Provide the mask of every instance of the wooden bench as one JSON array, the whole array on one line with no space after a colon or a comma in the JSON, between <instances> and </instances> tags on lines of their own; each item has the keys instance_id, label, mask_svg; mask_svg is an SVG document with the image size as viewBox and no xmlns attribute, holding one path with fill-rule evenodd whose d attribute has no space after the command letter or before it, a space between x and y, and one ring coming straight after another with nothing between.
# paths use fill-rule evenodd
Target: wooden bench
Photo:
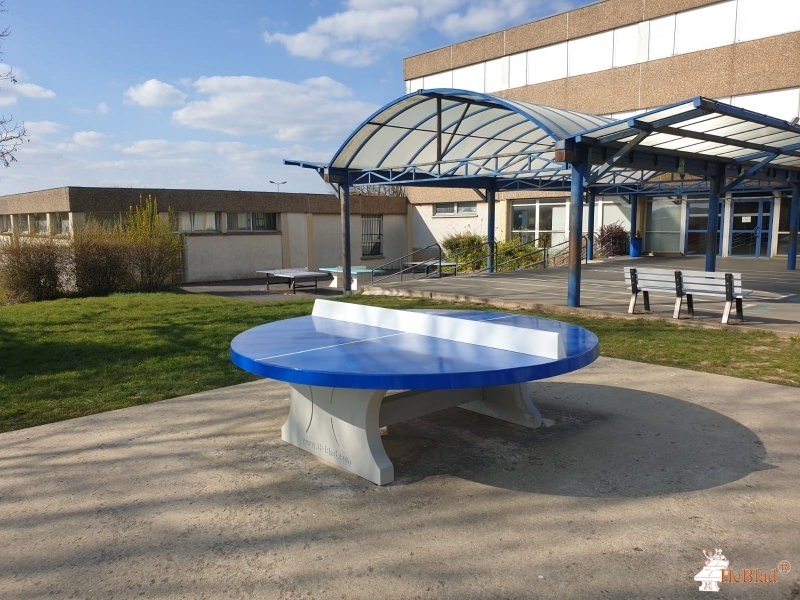
<instances>
[{"instance_id":1,"label":"wooden bench","mask_svg":"<svg viewBox=\"0 0 800 600\"><path fill-rule=\"evenodd\" d=\"M628 312L633 315L639 292L642 293L645 311L650 311L649 292L667 292L675 295L673 318L679 319L684 297L687 301L687 309L690 317L694 316L693 296L703 296L723 298L725 302L721 323L727 325L734 302L736 307L736 317L743 322L743 310L742 299L752 292L742 289L742 278L740 273L731 273L675 270L641 267L624 267L625 283L631 294Z\"/></svg>"}]
</instances>

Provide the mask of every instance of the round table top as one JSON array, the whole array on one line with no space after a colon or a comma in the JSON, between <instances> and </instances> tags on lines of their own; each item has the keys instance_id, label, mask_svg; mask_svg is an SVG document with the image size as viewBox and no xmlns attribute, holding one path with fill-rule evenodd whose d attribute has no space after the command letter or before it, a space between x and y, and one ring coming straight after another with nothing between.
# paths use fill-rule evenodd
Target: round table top
<instances>
[{"instance_id":1,"label":"round table top","mask_svg":"<svg viewBox=\"0 0 800 600\"><path fill-rule=\"evenodd\" d=\"M515 327L523 337L526 329L557 332L563 336L565 356L556 359L530 354L500 349L327 318L307 316L272 322L245 331L232 340L230 353L232 362L242 369L260 376L293 383L332 387L385 390L416 389L453 389L511 384L554 376L582 368L595 360L599 354L598 339L594 333L581 327L555 320L496 312L468 310L425 310L426 313L468 320L488 321Z\"/></svg>"}]
</instances>

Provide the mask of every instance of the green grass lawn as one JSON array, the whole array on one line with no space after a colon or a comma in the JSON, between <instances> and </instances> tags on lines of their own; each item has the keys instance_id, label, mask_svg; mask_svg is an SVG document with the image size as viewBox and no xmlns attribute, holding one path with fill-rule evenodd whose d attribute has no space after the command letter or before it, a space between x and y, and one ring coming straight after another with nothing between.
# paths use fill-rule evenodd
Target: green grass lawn
<instances>
[{"instance_id":1,"label":"green grass lawn","mask_svg":"<svg viewBox=\"0 0 800 600\"><path fill-rule=\"evenodd\" d=\"M192 294L166 293L118 295L105 298L68 299L0 307L0 431L7 431L245 382L255 378L230 364L228 353L230 340L239 332L265 322L308 314L312 305L311 300L260 303ZM602 355L778 383L800 387L800 339L779 337L768 333L686 327L659 320L550 315L591 329L599 336ZM396 308L456 306L426 300L355 295L348 300Z\"/></svg>"}]
</instances>

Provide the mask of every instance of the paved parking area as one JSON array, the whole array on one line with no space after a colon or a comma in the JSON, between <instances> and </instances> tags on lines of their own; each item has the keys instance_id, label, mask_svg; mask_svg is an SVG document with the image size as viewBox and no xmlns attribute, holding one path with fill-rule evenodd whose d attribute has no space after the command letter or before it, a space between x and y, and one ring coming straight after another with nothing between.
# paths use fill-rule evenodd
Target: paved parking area
<instances>
[{"instance_id":1,"label":"paved parking area","mask_svg":"<svg viewBox=\"0 0 800 600\"><path fill-rule=\"evenodd\" d=\"M507 273L425 279L407 279L401 282L387 282L365 288L367 294L393 294L490 303L511 308L539 308L571 310L567 308L568 269L558 268ZM741 272L745 288L754 291L744 302L745 322L731 327L768 329L777 333L800 335L800 271L787 271L785 260L733 259L717 260L717 271ZM704 257L638 258L619 257L582 265L581 280L581 310L626 316L630 295L624 286L623 267L637 265L672 269L704 270ZM719 324L724 302L716 299L695 297L695 319L682 318L681 322L708 325ZM671 319L675 297L667 294L651 294L651 314L642 316ZM636 309L642 311L641 299Z\"/></svg>"}]
</instances>

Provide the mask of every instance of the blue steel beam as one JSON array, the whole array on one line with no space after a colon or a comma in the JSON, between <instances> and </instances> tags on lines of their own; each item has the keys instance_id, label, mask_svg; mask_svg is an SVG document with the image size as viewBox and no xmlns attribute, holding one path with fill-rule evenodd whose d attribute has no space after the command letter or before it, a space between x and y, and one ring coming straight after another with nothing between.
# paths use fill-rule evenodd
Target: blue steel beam
<instances>
[{"instance_id":1,"label":"blue steel beam","mask_svg":"<svg viewBox=\"0 0 800 600\"><path fill-rule=\"evenodd\" d=\"M798 249L798 231L800 228L800 177L795 177L793 181L792 190L790 212L790 225L787 269L792 270L796 270L796 264Z\"/></svg>"},{"instance_id":2,"label":"blue steel beam","mask_svg":"<svg viewBox=\"0 0 800 600\"><path fill-rule=\"evenodd\" d=\"M567 303L569 307L580 307L581 267L582 210L585 178L589 167L588 160L585 156L585 152L578 152L584 156L576 157L577 161L572 163L570 213L569 246L569 271Z\"/></svg>"},{"instance_id":3,"label":"blue steel beam","mask_svg":"<svg viewBox=\"0 0 800 600\"><path fill-rule=\"evenodd\" d=\"M711 178L709 193L709 203L707 229L705 269L708 273L716 271L716 263L717 249L719 245L718 237L720 193L722 188L723 173L720 168L720 172L715 176Z\"/></svg>"}]
</instances>

